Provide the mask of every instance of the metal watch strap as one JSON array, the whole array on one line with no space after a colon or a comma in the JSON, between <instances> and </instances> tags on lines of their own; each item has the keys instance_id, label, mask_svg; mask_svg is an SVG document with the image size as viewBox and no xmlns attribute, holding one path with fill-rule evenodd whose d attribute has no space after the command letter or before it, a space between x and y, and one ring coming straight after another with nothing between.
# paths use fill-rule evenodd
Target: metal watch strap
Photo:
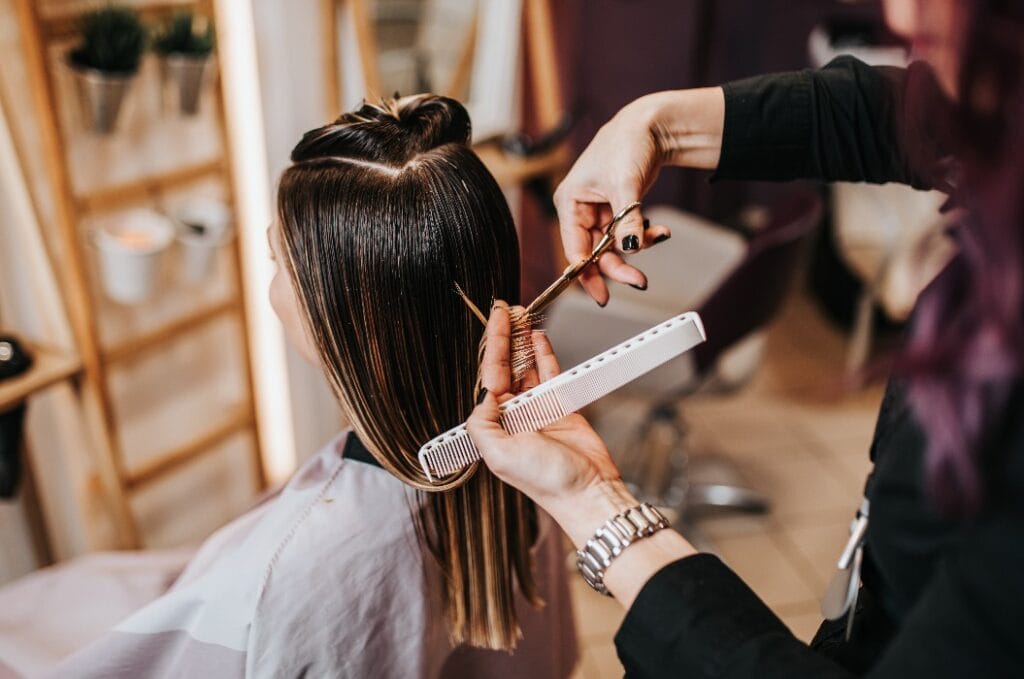
<instances>
[{"instance_id":1,"label":"metal watch strap","mask_svg":"<svg viewBox=\"0 0 1024 679\"><path fill-rule=\"evenodd\" d=\"M634 542L669 526L668 522L660 512L647 502L626 510L605 522L576 554L577 558L576 565L587 584L600 593L610 597L610 593L603 583L604 573L611 563L624 549Z\"/></svg>"}]
</instances>

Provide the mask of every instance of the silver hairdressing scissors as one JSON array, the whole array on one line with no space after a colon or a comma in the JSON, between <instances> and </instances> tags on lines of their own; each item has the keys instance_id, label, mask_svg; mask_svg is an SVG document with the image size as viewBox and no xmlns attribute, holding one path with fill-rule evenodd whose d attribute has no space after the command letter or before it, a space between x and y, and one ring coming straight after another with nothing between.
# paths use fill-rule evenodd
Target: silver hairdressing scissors
<instances>
[{"instance_id":1,"label":"silver hairdressing scissors","mask_svg":"<svg viewBox=\"0 0 1024 679\"><path fill-rule=\"evenodd\" d=\"M589 266L595 262L612 247L617 226L625 216L641 205L640 201L636 201L627 205L618 211L604 229L604 235L587 258L568 266L559 278L540 294L525 310L525 316L529 318L537 317L560 294Z\"/></svg>"}]
</instances>

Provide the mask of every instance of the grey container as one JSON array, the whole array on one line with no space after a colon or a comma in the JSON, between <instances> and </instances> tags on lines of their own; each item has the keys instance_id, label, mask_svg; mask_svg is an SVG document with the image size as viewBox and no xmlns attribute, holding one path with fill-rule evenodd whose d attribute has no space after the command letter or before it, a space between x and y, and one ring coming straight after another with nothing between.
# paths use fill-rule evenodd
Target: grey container
<instances>
[{"instance_id":1,"label":"grey container","mask_svg":"<svg viewBox=\"0 0 1024 679\"><path fill-rule=\"evenodd\" d=\"M176 95L180 112L188 116L198 114L201 91L205 70L210 57L206 55L197 56L184 54L167 54L160 57L160 69L162 82L165 94L169 91Z\"/></svg>"},{"instance_id":2,"label":"grey container","mask_svg":"<svg viewBox=\"0 0 1024 679\"><path fill-rule=\"evenodd\" d=\"M69 63L73 76L83 122L86 128L100 134L107 135L114 131L124 99L136 75L135 73L123 74L106 72Z\"/></svg>"}]
</instances>

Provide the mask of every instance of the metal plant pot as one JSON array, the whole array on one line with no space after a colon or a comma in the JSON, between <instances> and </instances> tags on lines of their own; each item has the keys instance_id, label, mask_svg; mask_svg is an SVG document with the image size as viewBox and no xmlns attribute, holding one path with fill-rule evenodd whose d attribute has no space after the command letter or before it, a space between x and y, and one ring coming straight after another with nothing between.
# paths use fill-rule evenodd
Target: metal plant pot
<instances>
[{"instance_id":1,"label":"metal plant pot","mask_svg":"<svg viewBox=\"0 0 1024 679\"><path fill-rule=\"evenodd\" d=\"M124 98L136 74L111 73L80 66L69 62L73 75L83 120L86 128L101 134L111 134L115 129Z\"/></svg>"},{"instance_id":2,"label":"metal plant pot","mask_svg":"<svg viewBox=\"0 0 1024 679\"><path fill-rule=\"evenodd\" d=\"M160 67L163 86L165 93L169 89L176 94L180 112L185 115L191 116L198 113L201 90L205 69L209 59L209 55L198 56L183 54L167 54L160 57Z\"/></svg>"}]
</instances>

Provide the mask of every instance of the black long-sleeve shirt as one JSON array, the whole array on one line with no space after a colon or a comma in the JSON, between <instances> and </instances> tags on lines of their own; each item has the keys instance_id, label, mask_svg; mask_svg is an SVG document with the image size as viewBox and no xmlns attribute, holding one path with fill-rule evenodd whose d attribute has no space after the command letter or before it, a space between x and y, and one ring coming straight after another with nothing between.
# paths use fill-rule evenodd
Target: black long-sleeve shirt
<instances>
[{"instance_id":1,"label":"black long-sleeve shirt","mask_svg":"<svg viewBox=\"0 0 1024 679\"><path fill-rule=\"evenodd\" d=\"M635 601L614 641L628 677L952 677L1024 677L1024 470L1024 387L1018 386L986 445L986 504L983 513L971 520L944 519L928 500L924 485L925 439L905 401L901 385L894 379L887 388L870 453L875 466L865 486L870 508L862 591L851 642L843 641L842 624L824 624L810 647L800 642L733 572L714 556L703 554L680 560L652 576ZM869 67L851 58L840 58L822 70L766 76L727 84L723 149L716 178L779 180L802 178L904 183L923 188L940 186L944 153L941 96L927 73ZM919 88L908 107L908 89Z\"/></svg>"}]
</instances>

